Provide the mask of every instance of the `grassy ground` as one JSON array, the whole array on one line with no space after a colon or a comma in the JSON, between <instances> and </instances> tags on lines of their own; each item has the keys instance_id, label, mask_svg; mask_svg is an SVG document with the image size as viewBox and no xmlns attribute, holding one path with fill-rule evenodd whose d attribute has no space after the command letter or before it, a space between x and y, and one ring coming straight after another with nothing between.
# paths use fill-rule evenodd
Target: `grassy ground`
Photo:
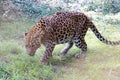
<instances>
[{"instance_id":1,"label":"grassy ground","mask_svg":"<svg viewBox=\"0 0 120 80\"><path fill-rule=\"evenodd\" d=\"M44 52L44 48L43 46L39 49L34 57L30 57L26 54L24 46L22 39L24 32L25 32L35 23L31 23L31 21L24 21L26 22L21 21L21 22L6 23L2 23L0 26L0 80L120 80L120 46L109 46L102 43L97 39L91 31L91 30L87 33L86 40L86 41L88 45L88 51L85 58L77 59L76 60L73 56L72 58L71 55L79 53L80 50L74 46L68 53L66 56L58 56L59 52L64 46L65 45L60 45L56 46L55 51L54 49L53 56L54 58L51 59L52 62L54 62L54 65L44 65L40 64L40 59L41 59ZM107 39L112 40L118 40L120 39L119 26L118 24L113 25L95 21L96 22L94 22L99 30Z\"/></svg>"},{"instance_id":2,"label":"grassy ground","mask_svg":"<svg viewBox=\"0 0 120 80\"><path fill-rule=\"evenodd\" d=\"M120 78L120 61L119 63L120 59L120 46L113 46L115 47L104 45L106 44L101 43L97 40L94 40L92 39L88 41L89 45L88 43L88 51L85 58L79 59L73 59L72 62L69 63L65 65L62 69L62 77L61 77L57 80L119 80ZM72 54L72 49L71 52ZM74 48L73 50L75 50Z\"/></svg>"}]
</instances>

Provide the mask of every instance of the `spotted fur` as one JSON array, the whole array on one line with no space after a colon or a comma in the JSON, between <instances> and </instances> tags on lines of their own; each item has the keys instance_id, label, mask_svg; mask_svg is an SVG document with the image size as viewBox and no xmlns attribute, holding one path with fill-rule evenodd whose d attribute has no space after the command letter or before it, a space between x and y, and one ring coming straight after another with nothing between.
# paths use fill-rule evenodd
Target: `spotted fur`
<instances>
[{"instance_id":1,"label":"spotted fur","mask_svg":"<svg viewBox=\"0 0 120 80\"><path fill-rule=\"evenodd\" d=\"M112 45L119 45L120 43L120 41L115 41L117 42L111 41L109 41L102 36L98 31L94 24L92 22L85 14L78 12L58 12L52 15L53 16L45 17L41 18L39 22L34 26L30 30L30 31L25 34L24 40L26 49L29 55L33 56L34 55L36 50L41 46L39 45L43 44L45 47L46 48L45 53L42 59L42 62L47 62L50 57L52 57L52 53L54 48L56 44L60 44L67 43L69 44L61 51L62 54L66 54L68 51L73 45L74 44L79 48L81 48L81 54L80 52L77 56L79 57L79 55L85 53L87 50L87 45L84 39L85 36L88 29L89 28L93 31L97 38L104 43Z\"/></svg>"}]
</instances>

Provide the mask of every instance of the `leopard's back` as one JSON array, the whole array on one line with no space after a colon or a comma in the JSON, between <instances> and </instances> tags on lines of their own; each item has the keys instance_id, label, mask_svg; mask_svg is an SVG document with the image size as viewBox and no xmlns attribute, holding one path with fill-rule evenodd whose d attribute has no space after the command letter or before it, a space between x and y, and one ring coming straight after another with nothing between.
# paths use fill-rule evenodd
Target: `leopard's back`
<instances>
[{"instance_id":1,"label":"leopard's back","mask_svg":"<svg viewBox=\"0 0 120 80\"><path fill-rule=\"evenodd\" d=\"M88 28L86 27L88 26L82 26L85 22L87 18L83 13L73 12L57 12L57 13L47 18L47 20L43 18L44 22L45 20L47 30L49 35L51 34L52 37L52 35L54 36L53 40L54 38L53 42L54 40L56 44L66 43L67 42L72 41L75 35L77 34L82 36L83 32L87 33L86 32ZM85 36L84 34L83 36Z\"/></svg>"}]
</instances>

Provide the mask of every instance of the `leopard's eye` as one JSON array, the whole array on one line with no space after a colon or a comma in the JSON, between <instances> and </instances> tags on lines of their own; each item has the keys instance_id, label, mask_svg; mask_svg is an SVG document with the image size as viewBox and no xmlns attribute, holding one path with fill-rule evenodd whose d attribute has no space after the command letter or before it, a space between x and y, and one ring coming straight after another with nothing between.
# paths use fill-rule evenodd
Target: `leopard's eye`
<instances>
[{"instance_id":1,"label":"leopard's eye","mask_svg":"<svg viewBox=\"0 0 120 80\"><path fill-rule=\"evenodd\" d=\"M34 45L31 45L31 47L34 47Z\"/></svg>"}]
</instances>

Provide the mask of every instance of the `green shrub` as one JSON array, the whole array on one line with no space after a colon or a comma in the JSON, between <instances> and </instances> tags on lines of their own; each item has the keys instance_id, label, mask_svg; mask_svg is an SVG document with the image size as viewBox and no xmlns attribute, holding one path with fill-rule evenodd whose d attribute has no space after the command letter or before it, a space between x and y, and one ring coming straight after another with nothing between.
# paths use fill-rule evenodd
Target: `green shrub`
<instances>
[{"instance_id":1,"label":"green shrub","mask_svg":"<svg viewBox=\"0 0 120 80\"><path fill-rule=\"evenodd\" d=\"M44 15L50 15L56 12L57 11L59 11L63 9L60 7L53 7L55 8L51 7L48 3L41 3L35 4L38 3L33 0L23 0L25 1L21 0L23 1L17 0L15 0L13 4L15 9L17 10L21 10L23 14L20 16L23 16L27 18L28 17L30 17L34 19L39 18ZM42 2L41 0L40 2Z\"/></svg>"},{"instance_id":2,"label":"green shrub","mask_svg":"<svg viewBox=\"0 0 120 80\"><path fill-rule=\"evenodd\" d=\"M115 13L120 12L120 4L119 6L120 2L120 1L116 0L109 0L107 1L105 0L102 5L103 12L104 14L111 13Z\"/></svg>"},{"instance_id":3,"label":"green shrub","mask_svg":"<svg viewBox=\"0 0 120 80\"><path fill-rule=\"evenodd\" d=\"M119 6L120 2L119 0L101 0L103 1L99 0L91 0L87 1L89 0L84 0L82 4L84 6L82 7L86 7L84 8L89 11L89 10L92 11L99 11L103 13L104 14L112 13L116 13L120 12L120 4Z\"/></svg>"}]
</instances>

